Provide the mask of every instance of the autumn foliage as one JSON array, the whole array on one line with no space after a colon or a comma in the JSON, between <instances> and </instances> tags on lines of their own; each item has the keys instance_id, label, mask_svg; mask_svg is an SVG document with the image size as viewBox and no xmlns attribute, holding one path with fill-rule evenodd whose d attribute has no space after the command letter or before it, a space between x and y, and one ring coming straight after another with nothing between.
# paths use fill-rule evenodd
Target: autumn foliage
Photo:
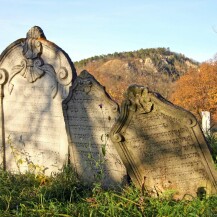
<instances>
[{"instance_id":1,"label":"autumn foliage","mask_svg":"<svg viewBox=\"0 0 217 217\"><path fill-rule=\"evenodd\" d=\"M179 80L177 80L175 85L174 92L171 94L170 99L173 103L178 105L186 109L191 111L193 113L199 118L202 111L210 111L213 121L217 123L217 60L211 60L213 61L202 63L198 69L190 69L185 75L181 76Z\"/></svg>"},{"instance_id":2,"label":"autumn foliage","mask_svg":"<svg viewBox=\"0 0 217 217\"><path fill-rule=\"evenodd\" d=\"M151 48L149 49L142 49L135 51L115 53L111 54L96 56L86 59L74 63L78 74L84 69L91 73L102 85L106 87L106 90L113 99L120 105L124 98L123 94L127 89L128 86L132 84L139 84L148 87L152 91L159 93L166 98L170 95L171 87L174 81L175 81L181 76L191 67L198 67L198 63L184 56L184 55L169 51L169 48Z\"/></svg>"},{"instance_id":3,"label":"autumn foliage","mask_svg":"<svg viewBox=\"0 0 217 217\"><path fill-rule=\"evenodd\" d=\"M137 83L138 84L144 85L148 82L146 82L147 78L144 76L138 74L132 73L126 69L126 63L123 61L115 59L116 60L113 60L109 61L102 65L98 62L92 63L87 65L85 69L90 73L105 87L106 87L106 90L111 97L120 105L123 99L123 95L124 93L127 89L129 85Z\"/></svg>"}]
</instances>

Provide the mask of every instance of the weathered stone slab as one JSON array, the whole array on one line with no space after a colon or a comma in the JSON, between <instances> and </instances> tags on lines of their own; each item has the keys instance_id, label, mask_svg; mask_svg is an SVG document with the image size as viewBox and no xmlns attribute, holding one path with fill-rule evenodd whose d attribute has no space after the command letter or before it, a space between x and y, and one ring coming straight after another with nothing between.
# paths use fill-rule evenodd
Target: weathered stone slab
<instances>
[{"instance_id":1,"label":"weathered stone slab","mask_svg":"<svg viewBox=\"0 0 217 217\"><path fill-rule=\"evenodd\" d=\"M108 137L110 130L118 115L118 105L106 94L104 87L99 84L92 75L91 75L86 71L82 71L73 84L68 98L63 102L64 114L69 140L70 161L74 166L79 177L88 184L91 184L95 182L101 182L103 186L107 187L119 185L123 184L126 180L126 170L116 150Z\"/></svg>"},{"instance_id":2,"label":"weathered stone slab","mask_svg":"<svg viewBox=\"0 0 217 217\"><path fill-rule=\"evenodd\" d=\"M175 193L174 198L182 198L187 194L194 196L198 194L206 192L208 194L216 193L216 183L217 177L213 162L202 132L195 118L191 113L172 104L157 94L150 92L144 86L133 85L128 88L125 101L123 102L120 116L116 123L113 127L110 135L122 160L126 167L132 180L136 186L144 188L151 194L155 195L159 195L169 190L174 190Z\"/></svg>"},{"instance_id":3,"label":"weathered stone slab","mask_svg":"<svg viewBox=\"0 0 217 217\"><path fill-rule=\"evenodd\" d=\"M47 40L42 30L38 27L34 27L29 30L26 38L17 40L13 43L1 54L0 59L1 95L1 133L0 137L3 151L3 165L9 170L23 172L27 170L33 170L37 169L40 172L44 171L47 175L53 172L57 172L67 160L68 156L68 150L67 137L62 109L62 100L68 96L70 86L73 78L76 74L73 64L66 53L53 43Z\"/></svg>"},{"instance_id":4,"label":"weathered stone slab","mask_svg":"<svg viewBox=\"0 0 217 217\"><path fill-rule=\"evenodd\" d=\"M210 136L210 131L211 127L210 124L211 120L211 116L209 111L203 111L201 112L202 118L202 130L204 134L208 136L209 134Z\"/></svg>"}]
</instances>

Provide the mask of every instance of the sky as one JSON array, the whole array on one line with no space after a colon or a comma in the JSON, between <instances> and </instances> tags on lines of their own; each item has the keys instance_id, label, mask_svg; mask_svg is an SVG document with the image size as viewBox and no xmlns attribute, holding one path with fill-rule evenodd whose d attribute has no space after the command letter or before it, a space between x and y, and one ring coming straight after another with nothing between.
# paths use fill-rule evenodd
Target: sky
<instances>
[{"instance_id":1,"label":"sky","mask_svg":"<svg viewBox=\"0 0 217 217\"><path fill-rule=\"evenodd\" d=\"M63 49L70 57L73 61L77 61L97 55L107 54L116 52L131 51L148 48L166 47L174 52L181 53L188 57L200 62L206 61L214 57L217 52L217 0L0 0L0 53L13 42L20 38L25 38L28 30L35 25L40 26L43 30L47 39L53 42Z\"/></svg>"}]
</instances>

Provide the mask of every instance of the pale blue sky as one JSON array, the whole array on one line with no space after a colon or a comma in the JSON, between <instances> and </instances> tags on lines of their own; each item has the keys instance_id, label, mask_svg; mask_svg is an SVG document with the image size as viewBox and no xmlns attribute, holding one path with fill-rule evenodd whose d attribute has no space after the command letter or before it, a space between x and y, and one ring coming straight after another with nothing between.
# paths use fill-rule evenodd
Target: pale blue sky
<instances>
[{"instance_id":1,"label":"pale blue sky","mask_svg":"<svg viewBox=\"0 0 217 217\"><path fill-rule=\"evenodd\" d=\"M26 36L26 33L32 26L37 25L43 29L47 39L55 43L67 52L73 61L76 61L96 55L105 54L116 52L129 51L137 50L142 48L169 47L171 51L177 52L198 61L204 61L212 58L217 52L217 0L113 0L0 0L0 52L2 52L9 44L18 39Z\"/></svg>"}]
</instances>

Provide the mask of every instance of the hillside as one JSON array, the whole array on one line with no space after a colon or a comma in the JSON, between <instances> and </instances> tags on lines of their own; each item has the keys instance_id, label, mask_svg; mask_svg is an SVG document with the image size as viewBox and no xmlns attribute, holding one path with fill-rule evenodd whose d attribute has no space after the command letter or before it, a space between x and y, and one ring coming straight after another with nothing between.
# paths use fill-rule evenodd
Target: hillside
<instances>
[{"instance_id":1,"label":"hillside","mask_svg":"<svg viewBox=\"0 0 217 217\"><path fill-rule=\"evenodd\" d=\"M176 53L171 51L167 48L153 48L149 49L141 49L137 51L117 53L111 54L106 55L96 56L86 59L74 63L78 74L84 69L88 70L101 84L105 86L110 95L119 103L121 102L123 93L129 85L135 83L143 85L148 86L150 90L158 92L166 98L169 96L174 81L175 81L181 76L186 73L188 69L192 67L194 68L199 66L199 63L188 58L181 54Z\"/></svg>"}]
</instances>

